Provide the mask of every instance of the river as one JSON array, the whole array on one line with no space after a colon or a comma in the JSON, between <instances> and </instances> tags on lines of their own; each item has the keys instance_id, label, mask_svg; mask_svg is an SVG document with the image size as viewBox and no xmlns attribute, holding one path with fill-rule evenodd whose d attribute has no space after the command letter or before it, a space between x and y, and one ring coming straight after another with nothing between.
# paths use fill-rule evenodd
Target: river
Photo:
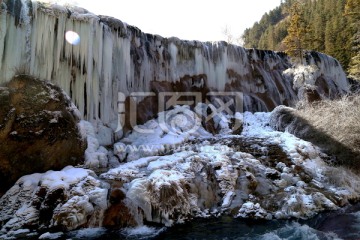
<instances>
[{"instance_id":1,"label":"river","mask_svg":"<svg viewBox=\"0 0 360 240\"><path fill-rule=\"evenodd\" d=\"M67 234L64 239L82 240L89 239L95 240L100 239L111 239L115 240L126 239L132 240L147 239L151 239L156 240L160 239L197 240L222 239L225 240L274 240L279 239L296 240L309 239L313 240L317 239L321 240L326 239L360 239L360 204L355 204L336 211L322 213L309 220L277 220L267 221L263 220L259 221L252 220L236 219L224 216L219 218L199 219L194 219L190 222L183 224L179 224L169 228L158 226L145 226L134 228L128 228L124 230L106 230L102 228L74 231Z\"/></svg>"}]
</instances>

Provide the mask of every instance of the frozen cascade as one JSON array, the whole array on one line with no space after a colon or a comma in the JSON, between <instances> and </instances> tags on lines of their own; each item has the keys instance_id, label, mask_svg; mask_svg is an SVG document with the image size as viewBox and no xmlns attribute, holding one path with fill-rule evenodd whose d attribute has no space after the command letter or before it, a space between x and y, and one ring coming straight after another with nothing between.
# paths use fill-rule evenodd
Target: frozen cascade
<instances>
[{"instance_id":1,"label":"frozen cascade","mask_svg":"<svg viewBox=\"0 0 360 240\"><path fill-rule=\"evenodd\" d=\"M281 104L290 105L298 99L296 90L293 89L292 82L281 73L291 66L286 56L282 53L243 48L222 42L213 42L183 41L176 38L163 38L157 35L145 34L135 27L126 24L114 18L94 15L83 9L33 2L26 0L3 0L0 15L0 82L7 82L19 71L30 74L41 79L50 79L64 89L75 103L86 120L95 121L99 120L114 129L116 129L118 92L123 92L127 97L132 92L157 90L150 84L156 81L163 84L175 83L186 78L193 80L201 75L201 81L193 85L206 86L211 90L226 91L243 91L245 110L256 111L268 111ZM317 65L321 78L324 82L320 87L325 88L324 95L332 95L347 92L349 87L345 74L337 60L323 54L310 52L307 56L308 63ZM79 45L72 45L65 42L64 33L69 30L77 32L81 40ZM170 90L164 86L165 91Z\"/></svg>"},{"instance_id":2,"label":"frozen cascade","mask_svg":"<svg viewBox=\"0 0 360 240\"><path fill-rule=\"evenodd\" d=\"M31 21L29 9L27 0L21 0L22 6L23 6L21 9L21 21L23 22L25 30L25 36L26 46L25 44L26 58L27 56L26 62L28 62L30 61L31 51L30 39L31 31Z\"/></svg>"},{"instance_id":3,"label":"frozen cascade","mask_svg":"<svg viewBox=\"0 0 360 240\"><path fill-rule=\"evenodd\" d=\"M229 216L237 218L262 219L308 219L323 211L334 210L360 198L360 177L345 168L336 168L327 164L328 156L317 147L286 132L279 132L272 129L269 124L271 113L254 113L246 112L242 114L244 128L241 135L231 135L227 132L213 136L201 126L195 131L189 132L190 127L201 118L199 114L190 121L185 121L183 127L185 131L172 134L164 129L154 120L148 121L144 126L152 126L154 130L152 135L134 132L113 146L119 146L116 155L126 154L128 162L124 162L97 176L94 171L78 167L66 167L60 171L50 171L23 176L15 184L0 200L0 239L10 239L20 233L29 232L34 229L49 230L63 229L67 231L89 227L103 227L108 228L135 227L147 222L160 223L167 226L188 221L195 217L210 217ZM126 147L121 150L120 146L143 146L148 143L151 151L139 151L135 159L129 160L132 156L126 153ZM94 150L99 147L92 138L92 124L81 121L81 124L90 144ZM184 112L190 111L188 106L179 106L167 113L176 113L180 107ZM166 145L179 146L167 152ZM230 126L230 121L227 126L223 125L224 130Z\"/></svg>"}]
</instances>

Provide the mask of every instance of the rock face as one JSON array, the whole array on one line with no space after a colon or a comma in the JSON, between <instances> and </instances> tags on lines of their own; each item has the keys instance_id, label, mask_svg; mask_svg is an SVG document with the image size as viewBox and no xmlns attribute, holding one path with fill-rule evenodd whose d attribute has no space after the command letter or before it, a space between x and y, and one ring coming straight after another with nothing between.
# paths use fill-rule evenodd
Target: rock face
<instances>
[{"instance_id":1,"label":"rock face","mask_svg":"<svg viewBox=\"0 0 360 240\"><path fill-rule=\"evenodd\" d=\"M4 193L8 189L13 185L18 178L24 175L37 172L43 172L51 169L55 170L60 169L68 165L75 165L83 161L86 144L80 135L77 125L79 118L76 108L61 89L47 82L38 80L21 74L0 88L0 179L1 183L0 192Z\"/></svg>"},{"instance_id":2,"label":"rock face","mask_svg":"<svg viewBox=\"0 0 360 240\"><path fill-rule=\"evenodd\" d=\"M0 15L2 33L0 37L0 81L9 81L14 74L14 69L22 69L24 72L42 79L51 79L69 95L80 111L85 120L100 120L115 130L118 117L118 92L124 93L127 98L131 93L146 92L173 91L178 92L197 91L203 95L209 91L232 92L243 92L244 109L250 111L270 111L279 104L290 105L298 100L298 90L293 88L293 79L282 73L292 66L284 53L243 48L222 42L206 43L195 41L183 41L176 38L163 38L157 35L145 34L137 28L110 17L94 15L83 9L65 7L57 5L48 5L26 0L3 0ZM337 60L320 53L307 52L305 62L316 68L314 83L318 86L317 91L322 97L345 93L350 89L346 76ZM139 124L156 116L158 99L147 100L143 107L139 107ZM80 42L77 46L65 42L64 33L70 30L77 32L80 36ZM135 95L131 98L138 104L144 97Z\"/></svg>"}]
</instances>

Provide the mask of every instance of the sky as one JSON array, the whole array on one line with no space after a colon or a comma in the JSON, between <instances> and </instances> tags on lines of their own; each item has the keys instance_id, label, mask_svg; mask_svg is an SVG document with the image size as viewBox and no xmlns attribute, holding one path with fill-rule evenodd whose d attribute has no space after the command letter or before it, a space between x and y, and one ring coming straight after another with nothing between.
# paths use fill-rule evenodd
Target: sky
<instances>
[{"instance_id":1,"label":"sky","mask_svg":"<svg viewBox=\"0 0 360 240\"><path fill-rule=\"evenodd\" d=\"M181 0L84 0L69 0L80 6L96 14L106 15L115 17L126 23L137 27L144 32L159 35L165 37L176 37L186 40L213 41L227 40L224 33L224 29L227 29L235 39L240 37L245 29L250 27L257 21L259 21L262 15L280 5L280 0Z\"/></svg>"}]
</instances>

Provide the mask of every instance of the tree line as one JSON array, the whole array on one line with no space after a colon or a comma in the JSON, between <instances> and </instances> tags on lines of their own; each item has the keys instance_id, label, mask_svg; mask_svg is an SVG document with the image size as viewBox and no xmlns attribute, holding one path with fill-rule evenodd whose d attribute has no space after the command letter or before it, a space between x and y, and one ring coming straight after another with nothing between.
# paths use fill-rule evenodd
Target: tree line
<instances>
[{"instance_id":1,"label":"tree line","mask_svg":"<svg viewBox=\"0 0 360 240\"><path fill-rule=\"evenodd\" d=\"M360 80L360 0L284 0L280 6L269 12L264 14L260 21L255 23L252 28L246 29L242 37L244 42L244 47L251 48L266 49L280 51L284 51L289 55L298 59L302 59L302 53L304 49L318 51L332 56L339 60L343 67L351 77Z\"/></svg>"}]
</instances>

